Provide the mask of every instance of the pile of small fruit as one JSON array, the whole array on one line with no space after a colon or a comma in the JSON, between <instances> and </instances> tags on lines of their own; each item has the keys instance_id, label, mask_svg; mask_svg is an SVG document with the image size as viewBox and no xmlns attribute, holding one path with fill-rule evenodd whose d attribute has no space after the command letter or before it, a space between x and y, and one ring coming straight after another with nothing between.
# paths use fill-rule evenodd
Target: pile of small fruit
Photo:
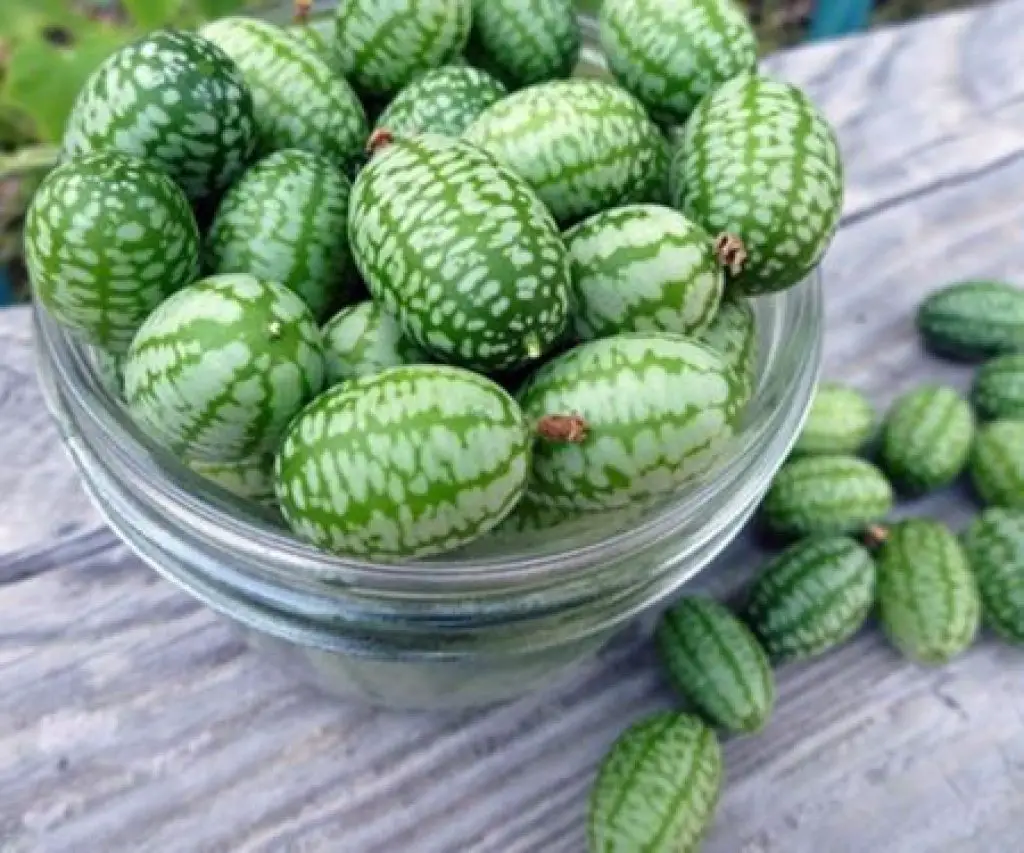
<instances>
[{"instance_id":1,"label":"pile of small fruit","mask_svg":"<svg viewBox=\"0 0 1024 853\"><path fill-rule=\"evenodd\" d=\"M918 308L917 326L928 350L946 357L985 363L976 370L970 400L951 387L932 382L898 397L879 424L875 407L857 390L831 382L820 385L803 432L759 507L763 529L787 546L757 574L736 614L719 602L687 594L661 616L655 639L667 676L693 712L662 711L636 723L620 737L605 760L592 793L589 827L592 850L695 850L713 819L723 778L723 760L715 729L745 736L762 730L772 714L775 692L772 665L815 658L849 639L861 629L873 611L894 648L921 665L942 665L970 648L984 622L1004 641L1024 645L1024 288L998 281L965 281L937 290ZM938 520L915 516L887 523L897 495L915 499L952 485L964 474L984 509L959 536Z\"/></svg>"},{"instance_id":2,"label":"pile of small fruit","mask_svg":"<svg viewBox=\"0 0 1024 853\"><path fill-rule=\"evenodd\" d=\"M836 138L828 123L801 90L758 73L754 33L731 0L607 0L601 15L601 40L614 80L573 77L581 53L581 30L571 0L347 0L326 28L308 21L285 27L241 16L216 20L194 32L159 30L112 54L85 84L66 124L62 161L35 195L26 226L26 252L34 293L55 320L103 353L129 413L144 432L198 472L247 499L272 503L296 536L328 552L373 560L409 560L445 553L474 542L525 506L567 515L618 509L672 493L712 470L738 429L756 380L756 328L749 298L795 286L819 263L835 231L843 199L843 173Z\"/></svg>"}]
</instances>

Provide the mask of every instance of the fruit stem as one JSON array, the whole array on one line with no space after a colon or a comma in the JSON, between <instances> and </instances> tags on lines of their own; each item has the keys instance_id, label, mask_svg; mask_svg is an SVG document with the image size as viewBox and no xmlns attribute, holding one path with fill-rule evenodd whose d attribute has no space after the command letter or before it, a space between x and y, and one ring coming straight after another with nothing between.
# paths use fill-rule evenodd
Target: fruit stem
<instances>
[{"instance_id":1,"label":"fruit stem","mask_svg":"<svg viewBox=\"0 0 1024 853\"><path fill-rule=\"evenodd\" d=\"M537 422L536 431L539 437L546 440L559 443L582 443L587 436L589 427L587 423L581 415L573 413L566 415L562 414L548 415L543 417Z\"/></svg>"},{"instance_id":2,"label":"fruit stem","mask_svg":"<svg viewBox=\"0 0 1024 853\"><path fill-rule=\"evenodd\" d=\"M734 276L741 275L748 257L748 253L742 240L739 236L727 233L722 233L716 238L714 246L715 253L720 263Z\"/></svg>"},{"instance_id":3,"label":"fruit stem","mask_svg":"<svg viewBox=\"0 0 1024 853\"><path fill-rule=\"evenodd\" d=\"M394 134L389 130L385 128L378 128L370 136L366 145L366 151L371 157L384 148L394 142Z\"/></svg>"},{"instance_id":4,"label":"fruit stem","mask_svg":"<svg viewBox=\"0 0 1024 853\"><path fill-rule=\"evenodd\" d=\"M313 0L295 0L294 5L294 22L298 24L303 24L308 23L310 14L313 4Z\"/></svg>"},{"instance_id":5,"label":"fruit stem","mask_svg":"<svg viewBox=\"0 0 1024 853\"><path fill-rule=\"evenodd\" d=\"M886 542L889 536L889 532L887 528L881 525L876 524L868 527L864 533L864 541L867 546L871 548L877 548Z\"/></svg>"}]
</instances>

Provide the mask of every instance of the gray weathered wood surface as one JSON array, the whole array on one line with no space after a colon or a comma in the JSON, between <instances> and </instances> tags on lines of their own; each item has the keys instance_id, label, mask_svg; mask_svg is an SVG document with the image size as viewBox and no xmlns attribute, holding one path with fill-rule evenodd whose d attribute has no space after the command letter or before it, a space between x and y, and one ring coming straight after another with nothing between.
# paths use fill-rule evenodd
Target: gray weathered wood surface
<instances>
[{"instance_id":1,"label":"gray weathered wood surface","mask_svg":"<svg viewBox=\"0 0 1024 853\"><path fill-rule=\"evenodd\" d=\"M45 415L32 375L27 312L0 313L0 697L0 851L148 851L338 851L342 853L574 853L583 849L583 806L594 768L606 747L630 720L671 702L644 643L626 637L566 684L485 713L398 715L339 705L308 693L245 649L226 625L156 577L111 538L85 500ZM912 309L924 292L952 278L975 275L1024 277L1024 3L1020 0L778 56L771 64L780 75L806 86L839 127L850 169L846 222L827 264L829 328L826 373L869 391L879 406L926 377L967 386L971 372L924 356L912 330ZM712 853L931 853L939 850L1014 853L1024 848L1024 655L987 639L964 658L942 671L925 671L903 662L870 630L822 662L782 671L778 715L763 735L726 745L729 785L706 849ZM757 554L745 540L699 582L724 591L747 576ZM968 493L948 493L905 511L938 513L959 526L973 509Z\"/></svg>"}]
</instances>

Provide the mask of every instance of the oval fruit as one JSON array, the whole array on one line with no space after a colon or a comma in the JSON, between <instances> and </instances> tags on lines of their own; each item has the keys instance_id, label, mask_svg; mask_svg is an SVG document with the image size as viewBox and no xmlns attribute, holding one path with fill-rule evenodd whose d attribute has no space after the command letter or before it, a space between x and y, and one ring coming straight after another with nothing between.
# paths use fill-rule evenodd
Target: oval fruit
<instances>
[{"instance_id":1,"label":"oval fruit","mask_svg":"<svg viewBox=\"0 0 1024 853\"><path fill-rule=\"evenodd\" d=\"M662 331L681 334L699 334L714 320L722 297L724 274L716 256L710 236L673 209L650 204L625 206L598 213L568 231L564 238L572 258L575 301L572 316L574 332L581 341L626 332Z\"/></svg>"},{"instance_id":2,"label":"oval fruit","mask_svg":"<svg viewBox=\"0 0 1024 853\"><path fill-rule=\"evenodd\" d=\"M727 294L723 298L715 317L707 328L697 335L697 339L722 355L727 366L731 370L740 389L739 402L745 407L752 397L757 380L759 349L759 339L755 313L750 302L742 298Z\"/></svg>"},{"instance_id":3,"label":"oval fruit","mask_svg":"<svg viewBox=\"0 0 1024 853\"><path fill-rule=\"evenodd\" d=\"M512 398L491 380L452 366L414 365L395 367L333 387L304 409L291 425L278 454L275 490L284 516L295 533L319 547L334 552L373 559L427 557L468 544L492 528L511 512L525 490L532 437L520 410Z\"/></svg>"},{"instance_id":4,"label":"oval fruit","mask_svg":"<svg viewBox=\"0 0 1024 853\"><path fill-rule=\"evenodd\" d=\"M702 100L687 123L682 143L672 160L670 180L673 205L715 236L729 234L743 245L723 243L724 251L731 249L729 286L748 295L784 290L803 280L820 261L838 226L844 198L844 176L838 141L829 123L802 91L790 84L762 76L743 75L721 85Z\"/></svg>"},{"instance_id":5,"label":"oval fruit","mask_svg":"<svg viewBox=\"0 0 1024 853\"><path fill-rule=\"evenodd\" d=\"M664 711L649 716L627 728L614 743L601 763L589 799L587 834L588 853L620 853L624 851L644 851L648 853L695 853L713 820L719 799L723 776L721 748L713 731L694 716Z\"/></svg>"},{"instance_id":6,"label":"oval fruit","mask_svg":"<svg viewBox=\"0 0 1024 853\"><path fill-rule=\"evenodd\" d=\"M362 93L377 98L392 96L423 71L444 65L461 53L468 39L472 12L471 0L347 0L338 6L335 21L335 47L342 72Z\"/></svg>"},{"instance_id":7,"label":"oval fruit","mask_svg":"<svg viewBox=\"0 0 1024 853\"><path fill-rule=\"evenodd\" d=\"M193 281L198 274L200 234L188 200L180 188L162 171L134 157L111 151L84 155L62 163L46 176L31 201L25 227L25 256L34 294L60 324L75 331L79 336L117 354L123 353L150 312L167 296Z\"/></svg>"},{"instance_id":8,"label":"oval fruit","mask_svg":"<svg viewBox=\"0 0 1024 853\"><path fill-rule=\"evenodd\" d=\"M978 631L980 608L977 587L963 550L955 535L944 524L924 519L910 519L893 525L887 532L878 556L878 605L881 624L890 641L908 658L927 665L943 664L965 651L972 643Z\"/></svg>"},{"instance_id":9,"label":"oval fruit","mask_svg":"<svg viewBox=\"0 0 1024 853\"><path fill-rule=\"evenodd\" d=\"M489 70L514 89L558 78L569 78L578 63L582 44L582 36L574 0L473 0L473 22L467 53L474 63Z\"/></svg>"},{"instance_id":10,"label":"oval fruit","mask_svg":"<svg viewBox=\"0 0 1024 853\"><path fill-rule=\"evenodd\" d=\"M274 491L273 472L274 458L272 454L264 454L252 458L234 462L210 462L198 460L189 460L188 465L196 473L238 497L268 506L273 506L276 502Z\"/></svg>"},{"instance_id":11,"label":"oval fruit","mask_svg":"<svg viewBox=\"0 0 1024 853\"><path fill-rule=\"evenodd\" d=\"M818 386L806 421L800 436L793 449L793 455L816 455L855 454L860 451L874 432L877 412L864 395L854 389L835 383L826 382Z\"/></svg>"},{"instance_id":12,"label":"oval fruit","mask_svg":"<svg viewBox=\"0 0 1024 853\"><path fill-rule=\"evenodd\" d=\"M769 719L774 705L775 685L769 661L764 650L749 629L725 607L709 599L685 597L662 615L655 636L660 658L674 687L693 704L709 723L736 732L751 734L761 730Z\"/></svg>"},{"instance_id":13,"label":"oval fruit","mask_svg":"<svg viewBox=\"0 0 1024 853\"><path fill-rule=\"evenodd\" d=\"M328 381L332 385L351 379L378 373L389 367L426 362L430 360L424 352L406 339L397 322L372 301L368 300L341 310L322 328L326 352Z\"/></svg>"},{"instance_id":14,"label":"oval fruit","mask_svg":"<svg viewBox=\"0 0 1024 853\"><path fill-rule=\"evenodd\" d=\"M848 455L827 455L796 458L784 464L775 477L761 505L762 519L768 529L783 536L794 537L823 534L856 533L883 519L893 506L894 497L892 488L880 470L870 462Z\"/></svg>"},{"instance_id":15,"label":"oval fruit","mask_svg":"<svg viewBox=\"0 0 1024 853\"><path fill-rule=\"evenodd\" d=\"M385 129L395 135L408 135L426 132L458 137L491 105L507 95L507 90L503 84L486 72L470 66L450 65L428 71L416 78L395 97L377 120L376 127Z\"/></svg>"},{"instance_id":16,"label":"oval fruit","mask_svg":"<svg viewBox=\"0 0 1024 853\"><path fill-rule=\"evenodd\" d=\"M971 477L975 489L986 505L1019 509L1024 508L1024 421L1003 419L991 422L979 429L973 447L969 464Z\"/></svg>"},{"instance_id":17,"label":"oval fruit","mask_svg":"<svg viewBox=\"0 0 1024 853\"><path fill-rule=\"evenodd\" d=\"M154 439L181 457L208 462L237 462L274 450L290 419L323 387L324 357L320 333L307 307L296 294L276 282L265 282L247 274L225 274L200 280L169 297L146 319L132 343L123 366L127 408L137 424Z\"/></svg>"},{"instance_id":18,"label":"oval fruit","mask_svg":"<svg viewBox=\"0 0 1024 853\"><path fill-rule=\"evenodd\" d=\"M299 43L281 28L269 22L254 18L232 16L213 21L200 28L200 34L222 48L238 65L252 93L263 155L283 149L299 149L322 155L346 169L352 169L362 155L368 131L367 117L361 103L345 79L335 73L324 59L313 50Z\"/></svg>"},{"instance_id":19,"label":"oval fruit","mask_svg":"<svg viewBox=\"0 0 1024 853\"><path fill-rule=\"evenodd\" d=\"M225 194L212 221L204 249L206 267L213 273L249 272L259 278L279 282L302 297L317 319L351 290L354 268L346 232L351 183L338 166L322 156L299 150L283 150L267 156L250 168Z\"/></svg>"},{"instance_id":20,"label":"oval fruit","mask_svg":"<svg viewBox=\"0 0 1024 853\"><path fill-rule=\"evenodd\" d=\"M568 225L610 207L649 200L653 174L661 175L667 150L665 139L636 99L612 83L590 79L571 79L538 84L519 91L490 106L468 129L463 138L487 151L530 183L558 221Z\"/></svg>"},{"instance_id":21,"label":"oval fruit","mask_svg":"<svg viewBox=\"0 0 1024 853\"><path fill-rule=\"evenodd\" d=\"M938 385L926 385L905 394L895 402L887 417L882 431L881 454L882 466L893 482L909 494L920 494L941 488L953 482L967 465L974 435L974 417L969 404L955 389Z\"/></svg>"},{"instance_id":22,"label":"oval fruit","mask_svg":"<svg viewBox=\"0 0 1024 853\"><path fill-rule=\"evenodd\" d=\"M808 538L790 546L767 564L755 580L749 593L744 614L748 623L760 639L772 660L777 662L802 660L820 655L841 644L854 635L864 623L874 602L876 583L876 568L870 552L847 536L824 535Z\"/></svg>"},{"instance_id":23,"label":"oval fruit","mask_svg":"<svg viewBox=\"0 0 1024 853\"><path fill-rule=\"evenodd\" d=\"M543 436L552 417L579 424L583 429L567 441L541 441L535 447L529 495L540 506L592 512L623 507L644 499L668 494L703 475L714 465L733 437L740 410L737 383L718 354L703 345L678 336L631 333L584 343L544 364L517 394L529 422L538 424Z\"/></svg>"},{"instance_id":24,"label":"oval fruit","mask_svg":"<svg viewBox=\"0 0 1024 853\"><path fill-rule=\"evenodd\" d=\"M374 156L357 178L350 203L349 232L355 261L374 298L397 320L408 338L441 359L486 372L507 370L536 360L559 340L567 326L572 272L567 250L550 215L526 183L470 144L435 134L395 138Z\"/></svg>"},{"instance_id":25,"label":"oval fruit","mask_svg":"<svg viewBox=\"0 0 1024 853\"><path fill-rule=\"evenodd\" d=\"M985 419L1024 419L1024 354L1008 354L993 359L981 367L976 374L972 389L972 401L979 416Z\"/></svg>"},{"instance_id":26,"label":"oval fruit","mask_svg":"<svg viewBox=\"0 0 1024 853\"><path fill-rule=\"evenodd\" d=\"M916 325L927 347L938 354L968 361L1009 353L1024 353L1024 289L1009 283L997 281L965 281L948 285L929 295L919 307L916 318Z\"/></svg>"},{"instance_id":27,"label":"oval fruit","mask_svg":"<svg viewBox=\"0 0 1024 853\"><path fill-rule=\"evenodd\" d=\"M701 99L717 86L739 75L756 70L758 55L756 36L743 10L731 0L604 0L600 16L600 38L610 69L622 85L640 99L659 123L684 123Z\"/></svg>"},{"instance_id":28,"label":"oval fruit","mask_svg":"<svg viewBox=\"0 0 1024 853\"><path fill-rule=\"evenodd\" d=\"M963 534L963 545L980 593L984 621L998 634L1010 642L1024 643L1024 511L998 508L990 508L983 511Z\"/></svg>"},{"instance_id":29,"label":"oval fruit","mask_svg":"<svg viewBox=\"0 0 1024 853\"><path fill-rule=\"evenodd\" d=\"M196 34L174 30L156 30L114 52L90 75L78 95L67 120L63 144L64 155L69 157L97 150L116 150L139 157L169 174L181 186L194 204L216 196L240 175L256 151L257 132L252 95L237 65L217 46Z\"/></svg>"}]
</instances>

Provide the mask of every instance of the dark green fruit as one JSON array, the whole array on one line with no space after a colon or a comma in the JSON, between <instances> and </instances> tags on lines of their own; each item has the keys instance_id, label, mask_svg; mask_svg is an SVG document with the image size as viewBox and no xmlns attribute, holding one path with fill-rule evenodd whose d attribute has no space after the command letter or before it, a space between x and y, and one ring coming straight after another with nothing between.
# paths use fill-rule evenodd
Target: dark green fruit
<instances>
[{"instance_id":1,"label":"dark green fruit","mask_svg":"<svg viewBox=\"0 0 1024 853\"><path fill-rule=\"evenodd\" d=\"M1003 638L1016 643L1024 643L1024 511L998 508L989 508L982 512L963 534L962 541L980 591L984 621Z\"/></svg>"},{"instance_id":2,"label":"dark green fruit","mask_svg":"<svg viewBox=\"0 0 1024 853\"><path fill-rule=\"evenodd\" d=\"M916 320L918 329L927 346L936 353L963 360L975 360L1007 353L1024 352L1024 289L1009 283L997 281L966 281L952 284L931 294L919 307Z\"/></svg>"},{"instance_id":3,"label":"dark green fruit","mask_svg":"<svg viewBox=\"0 0 1024 853\"><path fill-rule=\"evenodd\" d=\"M671 203L712 235L724 237L720 248L730 270L729 287L748 296L784 290L805 279L821 260L837 229L844 198L844 175L838 142L832 126L802 91L789 83L746 73L721 85L700 101L686 125L683 142L676 150L670 170Z\"/></svg>"},{"instance_id":4,"label":"dark green fruit","mask_svg":"<svg viewBox=\"0 0 1024 853\"><path fill-rule=\"evenodd\" d=\"M761 514L766 527L779 535L798 537L821 533L857 533L885 517L892 507L894 498L891 486L879 469L865 460L845 455L799 457L786 463L777 474L761 506Z\"/></svg>"},{"instance_id":5,"label":"dark green fruit","mask_svg":"<svg viewBox=\"0 0 1024 853\"><path fill-rule=\"evenodd\" d=\"M984 419L1024 419L1024 354L1008 354L993 359L981 367L976 374L972 390L972 401L979 416Z\"/></svg>"},{"instance_id":6,"label":"dark green fruit","mask_svg":"<svg viewBox=\"0 0 1024 853\"><path fill-rule=\"evenodd\" d=\"M851 538L844 536L815 536L792 545L766 565L751 587L745 610L745 617L774 661L800 660L819 655L846 641L864 624L874 600L876 581L876 568L870 553Z\"/></svg>"},{"instance_id":7,"label":"dark green fruit","mask_svg":"<svg viewBox=\"0 0 1024 853\"><path fill-rule=\"evenodd\" d=\"M1014 508L1024 508L1024 421L1003 419L991 422L979 430L971 453L970 468L971 478L977 492L986 505Z\"/></svg>"},{"instance_id":8,"label":"dark green fruit","mask_svg":"<svg viewBox=\"0 0 1024 853\"><path fill-rule=\"evenodd\" d=\"M656 640L661 659L672 683L681 694L690 701L711 724L736 732L753 733L762 729L770 717L774 704L774 681L767 655L752 632L724 606L709 599L688 597L681 600L663 615L656 632Z\"/></svg>"},{"instance_id":9,"label":"dark green fruit","mask_svg":"<svg viewBox=\"0 0 1024 853\"><path fill-rule=\"evenodd\" d=\"M220 47L192 32L159 29L116 51L96 69L83 86L67 120L63 144L65 156L111 149L139 157L168 174L181 186L192 201L198 203L217 195L239 177L254 155L258 140L253 98L239 68Z\"/></svg>"},{"instance_id":10,"label":"dark green fruit","mask_svg":"<svg viewBox=\"0 0 1024 853\"><path fill-rule=\"evenodd\" d=\"M696 853L713 819L720 795L723 773L721 749L713 731L695 716L660 711L629 727L612 746L602 763L590 795L587 834L587 853Z\"/></svg>"},{"instance_id":11,"label":"dark green fruit","mask_svg":"<svg viewBox=\"0 0 1024 853\"><path fill-rule=\"evenodd\" d=\"M955 389L937 385L927 385L905 394L895 402L886 419L882 433L881 456L883 468L895 484L906 493L916 495L939 489L952 483L967 465L974 435L974 418L970 405Z\"/></svg>"},{"instance_id":12,"label":"dark green fruit","mask_svg":"<svg viewBox=\"0 0 1024 853\"><path fill-rule=\"evenodd\" d=\"M559 342L568 324L571 293L571 258L548 211L526 182L471 144L437 134L426 133L390 140L379 149L355 181L349 211L349 236L356 264L375 300L397 320L408 338L439 359L485 372L501 372L535 362Z\"/></svg>"}]
</instances>

